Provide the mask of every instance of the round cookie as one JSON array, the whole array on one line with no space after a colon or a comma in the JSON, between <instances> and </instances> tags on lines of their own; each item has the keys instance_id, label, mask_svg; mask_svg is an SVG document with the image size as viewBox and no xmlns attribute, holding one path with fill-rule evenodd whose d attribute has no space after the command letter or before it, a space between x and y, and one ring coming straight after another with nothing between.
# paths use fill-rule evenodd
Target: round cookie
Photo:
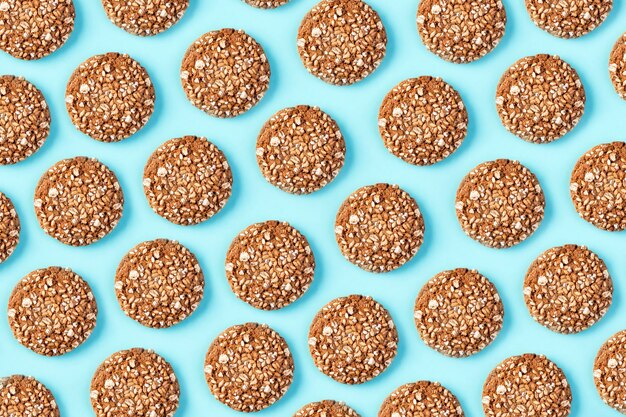
<instances>
[{"instance_id":1,"label":"round cookie","mask_svg":"<svg viewBox=\"0 0 626 417\"><path fill-rule=\"evenodd\" d=\"M582 36L590 32L600 25L608 15L612 8L613 0L563 0L557 1L535 0L525 0L526 8L532 21L541 29L555 36L568 39Z\"/></svg>"},{"instance_id":2,"label":"round cookie","mask_svg":"<svg viewBox=\"0 0 626 417\"><path fill-rule=\"evenodd\" d=\"M135 348L117 352L106 359L97 369L91 381L90 395L92 407L97 417L123 416L134 415L139 412L143 415L153 417L172 417L178 408L180 392L179 383L172 367L164 358L152 351L140 348Z\"/></svg>"},{"instance_id":3,"label":"round cookie","mask_svg":"<svg viewBox=\"0 0 626 417\"><path fill-rule=\"evenodd\" d=\"M530 265L524 281L524 300L531 315L537 322L554 331L567 334L583 331L601 319L611 305L613 290L612 280L605 264L596 254L583 246L570 245L551 248L544 252Z\"/></svg>"},{"instance_id":4,"label":"round cookie","mask_svg":"<svg viewBox=\"0 0 626 417\"><path fill-rule=\"evenodd\" d=\"M378 413L378 417L387 417L410 416L428 417L449 416L464 417L464 413L458 400L449 390L437 382L423 381L419 381L414 383L409 383L401 386L392 392L384 401Z\"/></svg>"},{"instance_id":5,"label":"round cookie","mask_svg":"<svg viewBox=\"0 0 626 417\"><path fill-rule=\"evenodd\" d=\"M379 110L378 121L379 132L386 148L393 154L407 162L416 165L432 165L451 155L462 143L467 133L468 115L461 97L455 89L440 78L423 76L403 81L397 85L386 95Z\"/></svg>"},{"instance_id":6,"label":"round cookie","mask_svg":"<svg viewBox=\"0 0 626 417\"><path fill-rule=\"evenodd\" d=\"M361 417L358 413L350 407L343 403L332 400L325 400L323 401L310 403L304 406L293 415L293 417Z\"/></svg>"},{"instance_id":7,"label":"round cookie","mask_svg":"<svg viewBox=\"0 0 626 417\"><path fill-rule=\"evenodd\" d=\"M118 142L133 135L146 125L154 110L155 102L155 91L148 73L140 64L128 55L113 52L94 56L81 63L71 76L67 85L65 99L67 111L72 122L78 130L94 139L104 142Z\"/></svg>"},{"instance_id":8,"label":"round cookie","mask_svg":"<svg viewBox=\"0 0 626 417\"><path fill-rule=\"evenodd\" d=\"M507 69L500 79L496 92L496 108L504 128L524 140L534 143L547 143L559 139L575 127L583 115L586 101L585 90L576 70L557 56L541 54L520 59Z\"/></svg>"},{"instance_id":9,"label":"round cookie","mask_svg":"<svg viewBox=\"0 0 626 417\"><path fill-rule=\"evenodd\" d=\"M334 299L322 308L313 319L309 332L309 349L315 365L323 373L341 383L348 384L361 384L374 378L386 370L397 354L398 333L389 312L379 303L370 297L358 295L351 295Z\"/></svg>"},{"instance_id":10,"label":"round cookie","mask_svg":"<svg viewBox=\"0 0 626 417\"><path fill-rule=\"evenodd\" d=\"M570 194L576 210L583 219L601 229L609 231L619 231L626 230L626 142L613 142L598 145L586 152L577 162L572 172L570 182Z\"/></svg>"},{"instance_id":11,"label":"round cookie","mask_svg":"<svg viewBox=\"0 0 626 417\"><path fill-rule=\"evenodd\" d=\"M58 356L70 352L85 342L95 328L98 310L95 298L89 285L80 276L69 269L57 267L50 267L33 271L25 276L14 288L9 299L8 308L8 321L16 340L24 346L41 355L50 356Z\"/></svg>"},{"instance_id":12,"label":"round cookie","mask_svg":"<svg viewBox=\"0 0 626 417\"><path fill-rule=\"evenodd\" d=\"M181 82L185 93L192 104L212 116L223 118L235 117L248 111L262 99L269 87L271 71L269 62L261 45L253 38L241 30L229 29L222 29L204 34L187 49L181 65Z\"/></svg>"},{"instance_id":13,"label":"round cookie","mask_svg":"<svg viewBox=\"0 0 626 417\"><path fill-rule=\"evenodd\" d=\"M455 63L468 63L479 59L493 50L504 36L507 19L506 13L503 3L498 0L421 0L418 7L417 18L417 29L423 43L428 50L445 60Z\"/></svg>"},{"instance_id":14,"label":"round cookie","mask_svg":"<svg viewBox=\"0 0 626 417\"><path fill-rule=\"evenodd\" d=\"M256 308L266 310L274 310L282 308L296 301L307 291L314 277L315 259L311 248L305 236L286 222L268 221L251 225L238 234L231 244L226 255L225 272L231 288L237 297Z\"/></svg>"},{"instance_id":15,"label":"round cookie","mask_svg":"<svg viewBox=\"0 0 626 417\"><path fill-rule=\"evenodd\" d=\"M251 5L251 6L263 9L272 9L286 4L290 1L288 0L244 0L247 4Z\"/></svg>"},{"instance_id":16,"label":"round cookie","mask_svg":"<svg viewBox=\"0 0 626 417\"><path fill-rule=\"evenodd\" d=\"M525 410L524 415L567 417L570 413L572 397L571 389L563 372L556 364L542 355L530 354L508 357L490 372L484 384L482 401L485 417L497 417L511 414L510 410Z\"/></svg>"},{"instance_id":17,"label":"round cookie","mask_svg":"<svg viewBox=\"0 0 626 417\"><path fill-rule=\"evenodd\" d=\"M609 59L608 69L610 78L616 91L621 98L626 100L626 32L620 36L620 37L613 46Z\"/></svg>"},{"instance_id":18,"label":"round cookie","mask_svg":"<svg viewBox=\"0 0 626 417\"><path fill-rule=\"evenodd\" d=\"M421 289L416 300L414 310L415 324L422 340L430 347L445 355L453 357L466 357L479 352L495 340L503 325L504 308L496 287L485 277L476 271L462 268L440 272L429 280Z\"/></svg>"},{"instance_id":19,"label":"round cookie","mask_svg":"<svg viewBox=\"0 0 626 417\"><path fill-rule=\"evenodd\" d=\"M607 340L600 348L595 359L593 370L594 383L599 394L602 399L606 404L624 414L626 413L626 329L616 333Z\"/></svg>"},{"instance_id":20,"label":"round cookie","mask_svg":"<svg viewBox=\"0 0 626 417\"><path fill-rule=\"evenodd\" d=\"M468 236L487 247L498 248L505 248L517 245L533 234L544 218L545 201L543 192L535 175L519 162L506 159L500 159L479 164L464 177L457 191L455 208L458 220L463 230Z\"/></svg>"},{"instance_id":21,"label":"round cookie","mask_svg":"<svg viewBox=\"0 0 626 417\"><path fill-rule=\"evenodd\" d=\"M32 60L40 59L54 52L66 42L74 28L75 11L73 0L2 0L0 4L0 48L17 59Z\"/></svg>"},{"instance_id":22,"label":"round cookie","mask_svg":"<svg viewBox=\"0 0 626 417\"><path fill-rule=\"evenodd\" d=\"M358 267L371 272L386 272L399 268L416 254L423 242L425 229L424 221L417 203L410 195L396 185L380 183L358 189L347 198L339 209L335 220L335 238L344 257Z\"/></svg>"},{"instance_id":23,"label":"round cookie","mask_svg":"<svg viewBox=\"0 0 626 417\"><path fill-rule=\"evenodd\" d=\"M179 323L193 313L203 298L204 286L204 276L196 256L178 242L165 239L158 239L140 243L130 250L123 258L117 268L114 287L117 300L125 314L134 320L148 327L157 328L167 328Z\"/></svg>"},{"instance_id":24,"label":"round cookie","mask_svg":"<svg viewBox=\"0 0 626 417\"><path fill-rule=\"evenodd\" d=\"M276 113L265 123L258 136L256 153L258 166L266 180L273 185L291 194L308 194L318 190L334 180L344 164L346 148L342 134L336 122L327 114L317 107L302 105L284 109Z\"/></svg>"},{"instance_id":25,"label":"round cookie","mask_svg":"<svg viewBox=\"0 0 626 417\"><path fill-rule=\"evenodd\" d=\"M362 0L322 0L307 13L300 24L297 37L297 49L303 64L310 73L328 83L341 86L353 84L369 76L381 63L386 53L387 37L384 25L377 12Z\"/></svg>"},{"instance_id":26,"label":"round cookie","mask_svg":"<svg viewBox=\"0 0 626 417\"><path fill-rule=\"evenodd\" d=\"M54 397L48 388L34 378L20 375L11 375L10 377L0 378L0 415L14 417L60 417L60 413Z\"/></svg>"},{"instance_id":27,"label":"round cookie","mask_svg":"<svg viewBox=\"0 0 626 417\"><path fill-rule=\"evenodd\" d=\"M171 222L181 225L193 225L206 221L222 209L230 197L233 183L232 173L225 155L212 143L203 137L185 136L186 137L172 139L164 143L152 153L144 169L143 187L149 204L156 213Z\"/></svg>"},{"instance_id":28,"label":"round cookie","mask_svg":"<svg viewBox=\"0 0 626 417\"><path fill-rule=\"evenodd\" d=\"M163 32L171 27L181 19L189 5L189 0L102 0L102 4L107 15L114 24L124 30L132 34L140 36L152 36Z\"/></svg>"},{"instance_id":29,"label":"round cookie","mask_svg":"<svg viewBox=\"0 0 626 417\"><path fill-rule=\"evenodd\" d=\"M0 191L0 264L8 259L12 255L18 244L20 239L21 225L17 212L11 200L4 194Z\"/></svg>"},{"instance_id":30,"label":"round cookie","mask_svg":"<svg viewBox=\"0 0 626 417\"><path fill-rule=\"evenodd\" d=\"M248 412L259 411L268 407L284 396L293 380L294 364L293 358L286 342L277 332L265 325L252 323L229 327L214 340L208 350L205 361L205 378L211 391L218 401L237 411Z\"/></svg>"},{"instance_id":31,"label":"round cookie","mask_svg":"<svg viewBox=\"0 0 626 417\"><path fill-rule=\"evenodd\" d=\"M47 103L42 93L31 83L23 78L10 75L0 76L0 165L8 165L17 163L24 160L36 152L44 143L49 134L51 118Z\"/></svg>"}]
</instances>

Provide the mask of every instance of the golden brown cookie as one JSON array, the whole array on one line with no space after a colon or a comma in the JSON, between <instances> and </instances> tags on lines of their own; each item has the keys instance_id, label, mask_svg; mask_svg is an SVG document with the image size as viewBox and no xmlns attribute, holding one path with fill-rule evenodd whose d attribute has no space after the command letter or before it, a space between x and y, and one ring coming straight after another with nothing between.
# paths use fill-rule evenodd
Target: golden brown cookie
<instances>
[{"instance_id":1,"label":"golden brown cookie","mask_svg":"<svg viewBox=\"0 0 626 417\"><path fill-rule=\"evenodd\" d=\"M0 415L10 417L60 417L60 413L54 397L48 388L34 378L20 375L14 375L0 379Z\"/></svg>"},{"instance_id":2,"label":"golden brown cookie","mask_svg":"<svg viewBox=\"0 0 626 417\"><path fill-rule=\"evenodd\" d=\"M12 255L18 244L20 239L21 225L17 212L11 200L4 194L0 191L0 263L5 261Z\"/></svg>"},{"instance_id":3,"label":"golden brown cookie","mask_svg":"<svg viewBox=\"0 0 626 417\"><path fill-rule=\"evenodd\" d=\"M189 5L189 0L102 0L102 4L106 13L109 18L115 25L132 34L142 36L152 36L160 33L168 29L175 24L181 19Z\"/></svg>"},{"instance_id":4,"label":"golden brown cookie","mask_svg":"<svg viewBox=\"0 0 626 417\"><path fill-rule=\"evenodd\" d=\"M332 400L325 400L323 401L310 403L304 406L293 415L293 417L361 417L358 413L347 405L343 403Z\"/></svg>"},{"instance_id":5,"label":"golden brown cookie","mask_svg":"<svg viewBox=\"0 0 626 417\"><path fill-rule=\"evenodd\" d=\"M602 399L606 404L624 414L626 414L626 329L614 334L602 345L598 352L594 363L593 372L594 383L599 394Z\"/></svg>"},{"instance_id":6,"label":"golden brown cookie","mask_svg":"<svg viewBox=\"0 0 626 417\"><path fill-rule=\"evenodd\" d=\"M251 5L251 6L263 9L272 9L286 4L290 1L288 0L244 0L247 4Z\"/></svg>"},{"instance_id":7,"label":"golden brown cookie","mask_svg":"<svg viewBox=\"0 0 626 417\"><path fill-rule=\"evenodd\" d=\"M620 37L613 46L609 59L609 64L608 68L610 77L616 92L617 92L620 97L626 100L626 31Z\"/></svg>"},{"instance_id":8,"label":"golden brown cookie","mask_svg":"<svg viewBox=\"0 0 626 417\"><path fill-rule=\"evenodd\" d=\"M397 417L401 416L412 417L441 417L445 416L454 417L464 417L464 413L458 400L449 390L437 382L423 381L419 381L414 383L409 383L401 386L392 392L384 401L378 413L378 417Z\"/></svg>"},{"instance_id":9,"label":"golden brown cookie","mask_svg":"<svg viewBox=\"0 0 626 417\"><path fill-rule=\"evenodd\" d=\"M563 38L576 38L584 35L590 32L600 25L608 15L612 8L613 0L561 0L557 1L549 0L525 0L526 8L532 21L540 28L555 36Z\"/></svg>"}]
</instances>

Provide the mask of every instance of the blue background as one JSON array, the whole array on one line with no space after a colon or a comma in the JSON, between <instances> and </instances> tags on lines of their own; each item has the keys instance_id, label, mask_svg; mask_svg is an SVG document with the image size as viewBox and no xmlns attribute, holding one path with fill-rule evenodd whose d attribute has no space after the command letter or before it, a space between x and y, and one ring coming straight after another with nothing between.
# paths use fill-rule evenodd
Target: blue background
<instances>
[{"instance_id":1,"label":"blue background","mask_svg":"<svg viewBox=\"0 0 626 417\"><path fill-rule=\"evenodd\" d=\"M76 28L66 46L43 60L28 63L0 53L0 73L24 76L43 91L52 112L52 131L42 150L18 165L0 167L0 190L13 199L22 221L21 241L14 255L0 267L0 306L6 306L13 286L31 270L52 265L68 266L85 278L94 289L100 311L95 332L83 346L60 358L43 358L16 343L5 319L0 320L0 376L18 373L36 376L54 392L64 417L92 416L88 389L93 372L102 360L117 350L137 346L154 349L172 363L181 383L181 403L177 416L240 416L214 399L203 378L203 357L212 339L229 325L250 321L266 322L286 337L296 361L295 381L286 396L259 416L289 416L307 402L329 398L346 401L365 417L374 417L386 395L403 383L424 379L438 380L459 397L467 416L482 416L481 387L489 371L507 356L529 352L545 354L564 369L573 390L572 416L620 415L602 403L593 385L592 366L597 349L611 334L626 327L626 234L600 231L578 217L569 197L569 175L579 155L598 143L626 139L626 104L613 90L607 71L608 54L619 35L626 30L626 8L622 0L616 0L611 15L595 32L576 40L557 39L535 27L528 17L522 0L505 0L508 19L505 38L491 54L470 65L450 64L427 51L420 41L415 24L417 0L369 0L384 20L389 38L387 55L378 71L364 81L349 87L329 86L306 72L299 59L295 45L298 23L317 0L292 0L288 5L272 11L254 9L240 0L192 0L186 15L174 28L153 38L134 37L110 23L97 0L76 0ZM276 312L257 311L233 296L224 275L224 257L231 239L248 224L269 219L289 221L309 238L318 262L311 290L295 304ZM377 132L377 110L386 92L402 79L421 75L440 76L459 90L469 110L470 132L460 149L448 159L431 167L413 167L387 153ZM34 188L41 174L57 160L78 155L96 156L117 173L126 197L123 220L110 236L87 248L64 246L42 232L32 209ZM126 251L139 242L160 237L179 240L198 256L206 277L205 297L195 314L181 324L165 331L145 328L123 315L112 290L115 268ZM342 258L333 235L335 213L344 198L360 186L377 182L397 183L419 201L427 226L425 242L414 260L395 272L378 276L359 269ZM400 333L399 354L388 370L373 381L359 386L342 386L316 370L307 349L308 326L316 311L333 298L353 293L372 295L390 310ZM80 133L71 124L64 105L64 88L74 68L89 56L110 51L127 52L147 68L157 89L156 110L147 127L131 138L116 144L99 143ZM567 243L586 244L606 261L615 285L614 302L604 320L579 335L557 335L535 323L523 305L522 280L530 262L546 248ZM233 196L223 211L203 224L187 228L170 224L152 212L142 192L142 171L147 158L158 145L171 138L189 134L209 137L226 153L234 172ZM188 103L179 82L179 66L186 48L204 32L225 27L243 28L264 46L272 67L270 91L257 107L241 117L225 121L210 117ZM546 217L537 232L525 242L506 251L486 248L466 237L457 222L454 207L456 189L463 176L479 162L504 157L519 160L537 174L547 196ZM299 104L318 105L337 120L347 141L347 163L333 184L310 196L291 196L269 185L260 174L255 159L256 137L264 121L279 109ZM504 329L492 345L469 359L446 358L425 346L418 336L412 317L414 299L422 285L437 272L456 267L476 268L497 284L506 310ZM559 54L579 72L587 92L586 114L572 133L552 144L534 145L512 136L501 125L494 106L496 83L507 67L521 57L538 53Z\"/></svg>"}]
</instances>

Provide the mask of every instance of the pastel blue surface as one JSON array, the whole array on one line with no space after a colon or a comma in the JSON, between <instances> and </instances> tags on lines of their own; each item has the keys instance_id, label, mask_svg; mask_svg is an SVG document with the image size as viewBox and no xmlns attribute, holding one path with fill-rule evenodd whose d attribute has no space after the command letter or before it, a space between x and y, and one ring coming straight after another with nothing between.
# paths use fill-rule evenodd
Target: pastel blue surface
<instances>
[{"instance_id":1,"label":"pastel blue surface","mask_svg":"<svg viewBox=\"0 0 626 417\"><path fill-rule=\"evenodd\" d=\"M241 415L213 399L203 377L204 355L213 338L230 325L251 321L265 322L284 335L294 354L296 366L294 383L284 398L258 416L289 416L307 402L329 398L346 401L364 417L375 417L384 398L400 384L425 379L438 380L458 396L467 416L482 416L481 395L483 382L492 368L507 356L528 352L543 353L564 369L573 390L572 417L620 415L602 403L593 385L592 368L596 351L610 335L626 327L626 234L600 231L578 217L569 197L569 176L578 157L597 143L626 139L626 103L616 95L608 77L607 62L610 49L626 27L626 8L623 0L616 0L611 15L595 32L576 40L560 40L534 27L521 0L505 0L508 19L505 38L491 54L470 65L451 65L426 50L417 34L415 20L418 0L368 0L384 20L389 38L387 55L378 71L364 81L349 87L329 86L308 73L301 64L295 44L299 22L317 0L292 0L288 5L272 11L254 9L240 0L194 0L179 25L153 38L134 37L111 24L97 0L76 0L76 29L63 49L40 61L24 62L0 53L0 73L24 76L43 91L52 112L52 132L42 150L18 165L0 167L0 189L14 201L22 222L21 242L12 257L0 267L0 310L4 312L12 287L31 270L52 265L68 266L85 278L94 289L100 311L95 332L83 346L61 358L44 358L16 343L5 318L0 320L0 376L18 373L36 376L54 392L64 417L92 416L88 389L93 372L105 357L118 350L137 346L154 349L172 363L181 383L180 417ZM110 236L87 248L64 246L40 230L32 207L34 188L41 174L59 159L78 155L96 156L117 173L126 197L123 220ZM269 219L288 221L307 235L318 264L312 288L301 300L280 311L262 313L233 296L224 274L224 258L232 237L251 223ZM126 317L117 304L113 288L114 271L125 252L140 241L161 237L179 240L198 256L206 277L205 297L197 311L185 322L168 330L147 329ZM89 56L110 51L127 52L147 68L157 89L156 111L145 129L121 143L108 144L96 142L73 128L64 106L65 85L74 68ZM361 270L343 259L334 240L334 218L339 205L355 188L377 182L397 183L419 202L427 224L425 243L413 260L395 272L378 276ZM307 347L308 327L317 310L332 298L355 293L371 295L389 309L400 331L399 354L389 369L369 383L348 387L335 382L315 369ZM414 167L393 156L384 147L377 131L377 110L386 92L401 80L418 75L441 76L460 92L469 110L469 135L454 156L432 167ZM202 135L214 141L229 157L235 181L231 200L220 214L199 226L178 227L155 215L146 202L141 185L144 164L154 149L168 139L184 135ZM418 336L412 317L414 299L422 285L437 272L456 267L476 268L492 280L500 291L506 310L504 329L493 344L482 352L468 359L448 359L425 346ZM604 320L579 335L557 335L534 322L527 312L522 295L523 278L530 262L546 248L567 243L586 244L606 261L615 285L614 302ZM214 119L189 104L180 86L179 67L186 48L204 32L225 27L243 28L264 46L272 67L271 88L260 104L247 114L231 120ZM310 196L291 196L268 184L258 170L255 157L256 136L266 119L279 109L299 104L318 105L337 120L347 141L347 163L333 184ZM521 57L538 53L559 54L579 72L587 92L585 115L574 131L551 145L533 145L513 136L502 127L494 106L496 83L507 67ZM537 232L525 242L506 251L486 248L467 237L458 224L454 208L455 192L463 176L478 163L502 157L520 160L538 176L546 195L546 217Z\"/></svg>"}]
</instances>

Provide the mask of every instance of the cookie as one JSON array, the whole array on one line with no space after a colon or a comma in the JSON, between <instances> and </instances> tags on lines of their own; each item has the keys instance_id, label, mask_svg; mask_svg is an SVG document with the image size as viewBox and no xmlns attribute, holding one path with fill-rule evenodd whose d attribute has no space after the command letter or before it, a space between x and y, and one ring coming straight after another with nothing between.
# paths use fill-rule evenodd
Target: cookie
<instances>
[{"instance_id":1,"label":"cookie","mask_svg":"<svg viewBox=\"0 0 626 417\"><path fill-rule=\"evenodd\" d=\"M309 403L296 412L292 417L361 417L358 413L347 405L343 403L331 400L324 400L324 401Z\"/></svg>"},{"instance_id":2,"label":"cookie","mask_svg":"<svg viewBox=\"0 0 626 417\"><path fill-rule=\"evenodd\" d=\"M370 297L359 295L352 295L335 299L321 309L314 318L309 331L309 349L315 365L320 371L338 382L346 384L360 384L371 380L386 370L397 354L398 333L389 312L379 303Z\"/></svg>"},{"instance_id":3,"label":"cookie","mask_svg":"<svg viewBox=\"0 0 626 417\"><path fill-rule=\"evenodd\" d=\"M415 302L414 313L415 324L422 340L430 347L445 355L453 357L466 357L481 351L494 340L503 327L504 308L496 287L485 277L476 271L462 268L440 272L432 278L422 287Z\"/></svg>"},{"instance_id":4,"label":"cookie","mask_svg":"<svg viewBox=\"0 0 626 417\"><path fill-rule=\"evenodd\" d=\"M616 333L607 340L600 348L595 359L593 370L593 375L594 383L599 394L602 399L606 404L624 414L626 413L626 329Z\"/></svg>"},{"instance_id":5,"label":"cookie","mask_svg":"<svg viewBox=\"0 0 626 417\"><path fill-rule=\"evenodd\" d=\"M8 308L8 321L14 336L19 343L37 353L46 356L57 356L65 354L75 349L88 339L96 325L98 309L91 287L80 276L69 269L57 267L35 270L24 277L14 288L9 299Z\"/></svg>"},{"instance_id":6,"label":"cookie","mask_svg":"<svg viewBox=\"0 0 626 417\"><path fill-rule=\"evenodd\" d=\"M276 113L265 123L258 136L256 153L258 166L266 180L273 185L291 194L308 194L318 190L334 180L343 166L345 158L346 146L341 132L336 122L327 114L317 107L302 105L284 109Z\"/></svg>"},{"instance_id":7,"label":"cookie","mask_svg":"<svg viewBox=\"0 0 626 417\"><path fill-rule=\"evenodd\" d=\"M468 63L479 59L493 50L504 36L507 19L506 13L503 3L499 0L421 0L418 7L417 18L417 29L423 43L429 51L448 61L455 63Z\"/></svg>"},{"instance_id":8,"label":"cookie","mask_svg":"<svg viewBox=\"0 0 626 417\"><path fill-rule=\"evenodd\" d=\"M265 325L252 323L229 327L214 340L208 350L205 361L205 378L211 391L218 401L237 411L248 412L259 411L268 407L284 396L293 380L294 364L293 358L286 342L277 332Z\"/></svg>"},{"instance_id":9,"label":"cookie","mask_svg":"<svg viewBox=\"0 0 626 417\"><path fill-rule=\"evenodd\" d=\"M626 32L620 36L620 37L613 46L609 59L609 64L608 69L610 78L616 91L620 97L626 100Z\"/></svg>"},{"instance_id":10,"label":"cookie","mask_svg":"<svg viewBox=\"0 0 626 417\"><path fill-rule=\"evenodd\" d=\"M97 369L91 381L90 395L92 407L97 417L124 416L140 414L151 417L172 417L178 408L180 392L179 383L172 367L164 358L152 351L140 348L135 348L117 352L106 359Z\"/></svg>"},{"instance_id":11,"label":"cookie","mask_svg":"<svg viewBox=\"0 0 626 417\"><path fill-rule=\"evenodd\" d=\"M4 194L0 191L0 264L8 259L12 255L18 244L20 239L21 225L17 212L11 200Z\"/></svg>"},{"instance_id":12,"label":"cookie","mask_svg":"<svg viewBox=\"0 0 626 417\"><path fill-rule=\"evenodd\" d=\"M282 308L296 301L307 291L314 277L315 259L311 248L305 236L286 222L268 221L251 225L238 234L231 244L226 255L225 272L231 288L237 297L256 308L266 310L274 310Z\"/></svg>"},{"instance_id":13,"label":"cookie","mask_svg":"<svg viewBox=\"0 0 626 417\"><path fill-rule=\"evenodd\" d=\"M560 138L569 132L577 125L584 113L586 99L585 90L576 70L557 56L540 54L520 59L507 69L500 79L496 92L496 108L504 127L513 134L531 143L548 143Z\"/></svg>"},{"instance_id":14,"label":"cookie","mask_svg":"<svg viewBox=\"0 0 626 417\"><path fill-rule=\"evenodd\" d=\"M193 225L206 221L222 209L231 196L233 179L231 170L225 155L214 144L202 137L186 136L185 137L172 139L164 143L152 153L144 169L143 187L148 203L157 214L171 222L181 225Z\"/></svg>"},{"instance_id":15,"label":"cookie","mask_svg":"<svg viewBox=\"0 0 626 417\"><path fill-rule=\"evenodd\" d=\"M441 79L427 76L404 80L397 85L386 95L379 110L378 121L379 132L386 148L394 155L411 164L418 165L432 165L448 157L460 146L467 134L468 122L468 114L460 95L454 88Z\"/></svg>"},{"instance_id":16,"label":"cookie","mask_svg":"<svg viewBox=\"0 0 626 417\"><path fill-rule=\"evenodd\" d=\"M111 53L94 56L81 63L71 76L67 85L65 99L67 111L72 122L78 130L94 139L104 142L117 142L132 136L145 126L154 111L155 101L155 91L148 73L140 64L127 54Z\"/></svg>"},{"instance_id":17,"label":"cookie","mask_svg":"<svg viewBox=\"0 0 626 417\"><path fill-rule=\"evenodd\" d=\"M75 11L73 0L2 0L0 4L0 49L17 58L27 60L35 60L40 59L54 52L66 42L74 28Z\"/></svg>"},{"instance_id":18,"label":"cookie","mask_svg":"<svg viewBox=\"0 0 626 417\"><path fill-rule=\"evenodd\" d=\"M572 395L570 387L563 371L553 362L542 355L530 354L508 357L490 372L484 384L482 401L485 417L492 417L511 416L519 413L523 415L565 417L569 415L571 407Z\"/></svg>"},{"instance_id":19,"label":"cookie","mask_svg":"<svg viewBox=\"0 0 626 417\"><path fill-rule=\"evenodd\" d=\"M437 382L423 381L419 381L414 383L409 383L401 386L392 392L384 401L378 413L378 417L387 417L410 416L428 417L449 416L464 417L464 413L458 400L449 390Z\"/></svg>"},{"instance_id":20,"label":"cookie","mask_svg":"<svg viewBox=\"0 0 626 417\"><path fill-rule=\"evenodd\" d=\"M576 210L583 219L601 229L609 231L619 231L626 230L626 142L613 142L598 145L586 152L577 162L572 172L570 182L570 194Z\"/></svg>"},{"instance_id":21,"label":"cookie","mask_svg":"<svg viewBox=\"0 0 626 417\"><path fill-rule=\"evenodd\" d=\"M181 19L189 5L189 0L102 0L102 4L108 17L115 25L132 34L140 36L152 36L163 32L171 27Z\"/></svg>"},{"instance_id":22,"label":"cookie","mask_svg":"<svg viewBox=\"0 0 626 417\"><path fill-rule=\"evenodd\" d=\"M203 298L204 286L204 276L198 261L194 254L178 242L165 239L158 239L138 244L125 255L117 268L114 287L116 296L121 308L127 316L147 327L158 328L170 327L182 321L193 313Z\"/></svg>"},{"instance_id":23,"label":"cookie","mask_svg":"<svg viewBox=\"0 0 626 417\"><path fill-rule=\"evenodd\" d=\"M248 111L261 100L269 88L271 71L269 62L261 45L253 38L241 30L229 29L222 29L204 34L187 49L181 65L181 82L185 93L192 104L212 116L223 118L235 117Z\"/></svg>"},{"instance_id":24,"label":"cookie","mask_svg":"<svg viewBox=\"0 0 626 417\"><path fill-rule=\"evenodd\" d=\"M496 248L506 248L519 244L533 234L544 218L545 201L542 189L535 175L519 162L506 159L500 159L479 164L464 177L457 191L455 208L458 220L463 230L468 236L487 247Z\"/></svg>"},{"instance_id":25,"label":"cookie","mask_svg":"<svg viewBox=\"0 0 626 417\"><path fill-rule=\"evenodd\" d=\"M269 9L276 8L283 5L287 4L290 0L244 0L247 4L251 5L251 6L263 9Z\"/></svg>"},{"instance_id":26,"label":"cookie","mask_svg":"<svg viewBox=\"0 0 626 417\"><path fill-rule=\"evenodd\" d=\"M541 254L530 266L524 280L524 299L531 316L539 323L556 332L568 334L581 332L594 324L602 318L612 303L613 286L612 280L605 264L596 254L585 247L570 244L549 249Z\"/></svg>"},{"instance_id":27,"label":"cookie","mask_svg":"<svg viewBox=\"0 0 626 417\"><path fill-rule=\"evenodd\" d=\"M353 84L369 76L381 63L386 53L387 37L386 30L378 13L362 0L322 0L307 13L300 24L297 37L297 49L303 64L310 73L328 83L341 86Z\"/></svg>"},{"instance_id":28,"label":"cookie","mask_svg":"<svg viewBox=\"0 0 626 417\"><path fill-rule=\"evenodd\" d=\"M10 75L0 76L0 165L8 165L17 163L24 160L36 152L44 143L49 134L51 118L47 103L42 93L31 83L23 78Z\"/></svg>"},{"instance_id":29,"label":"cookie","mask_svg":"<svg viewBox=\"0 0 626 417\"><path fill-rule=\"evenodd\" d=\"M568 39L582 36L590 32L600 25L608 15L612 8L613 0L563 0L557 1L535 0L525 0L526 8L532 21L541 29L555 36Z\"/></svg>"},{"instance_id":30,"label":"cookie","mask_svg":"<svg viewBox=\"0 0 626 417\"><path fill-rule=\"evenodd\" d=\"M396 185L380 183L358 189L347 198L339 209L335 220L335 238L343 255L347 260L366 271L375 272L386 272L399 268L417 253L424 239L425 225L417 202L407 193Z\"/></svg>"},{"instance_id":31,"label":"cookie","mask_svg":"<svg viewBox=\"0 0 626 417\"><path fill-rule=\"evenodd\" d=\"M0 379L0 415L12 417L60 417L60 413L54 397L48 388L34 378L20 375L14 375Z\"/></svg>"}]
</instances>

